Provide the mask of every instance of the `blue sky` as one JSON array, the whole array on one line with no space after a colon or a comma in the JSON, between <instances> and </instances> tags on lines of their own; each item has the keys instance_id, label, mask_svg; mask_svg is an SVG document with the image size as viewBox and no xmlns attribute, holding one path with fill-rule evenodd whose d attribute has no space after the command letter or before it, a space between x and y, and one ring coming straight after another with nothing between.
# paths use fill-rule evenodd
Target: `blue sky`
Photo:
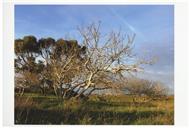
<instances>
[{"instance_id":1,"label":"blue sky","mask_svg":"<svg viewBox=\"0 0 189 128\"><path fill-rule=\"evenodd\" d=\"M106 6L106 5L65 5L15 5L15 38L21 38L27 35L33 35L38 38L45 37L52 37L56 39L63 38L67 37L69 34L69 37L79 40L80 39L79 34L76 29L79 26L85 26L93 22L101 21L101 25L104 32L121 29L124 32L130 34L136 33L135 44L134 52L139 56L154 56L158 58L158 60L155 65L149 66L145 66L145 72L138 74L139 76L155 80L160 80L168 86L172 88L174 87L174 5L110 5Z\"/></svg>"}]
</instances>

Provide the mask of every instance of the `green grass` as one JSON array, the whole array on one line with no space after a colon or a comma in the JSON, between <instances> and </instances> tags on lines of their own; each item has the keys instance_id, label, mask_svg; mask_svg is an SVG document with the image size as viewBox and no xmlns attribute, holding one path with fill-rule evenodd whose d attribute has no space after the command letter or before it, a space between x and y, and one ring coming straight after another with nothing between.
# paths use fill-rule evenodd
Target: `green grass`
<instances>
[{"instance_id":1,"label":"green grass","mask_svg":"<svg viewBox=\"0 0 189 128\"><path fill-rule=\"evenodd\" d=\"M133 125L137 124L148 125L157 124L174 125L174 101L173 96L169 97L168 100L159 100L145 103L141 102L133 104L131 96L104 96L103 99L105 100L101 100L95 95L91 96L89 100L85 102L72 99L68 101L63 101L59 99L54 96L43 96L38 94L34 94L28 93L21 97L15 96L15 124L93 124L91 125L98 124L109 124L122 125L120 124L129 125Z\"/></svg>"}]
</instances>

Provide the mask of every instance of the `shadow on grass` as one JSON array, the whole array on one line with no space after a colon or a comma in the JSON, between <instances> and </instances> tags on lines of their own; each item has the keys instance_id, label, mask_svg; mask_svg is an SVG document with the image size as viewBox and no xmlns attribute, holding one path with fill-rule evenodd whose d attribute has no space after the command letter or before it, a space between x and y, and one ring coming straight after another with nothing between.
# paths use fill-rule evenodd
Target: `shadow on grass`
<instances>
[{"instance_id":1,"label":"shadow on grass","mask_svg":"<svg viewBox=\"0 0 189 128\"><path fill-rule=\"evenodd\" d=\"M121 107L126 106L124 107L133 106L133 104L136 108L137 106L142 107L157 107L155 105L149 102L148 103L144 103L140 102L142 103L139 103L135 102L137 103L129 102L111 102L97 101L99 102L93 101L88 101L87 104L93 107L95 106L99 107L97 106L104 107Z\"/></svg>"},{"instance_id":2,"label":"shadow on grass","mask_svg":"<svg viewBox=\"0 0 189 128\"><path fill-rule=\"evenodd\" d=\"M164 115L165 113L161 111L157 111L151 112L153 111L148 111L136 112L138 111L130 112L120 112L104 111L86 110L85 108L81 108L76 111L70 110L72 109L62 110L48 110L36 108L16 108L15 111L15 124L100 124L118 124L116 125L123 124L134 124L134 123L137 119L146 118L152 117L160 115Z\"/></svg>"},{"instance_id":3,"label":"shadow on grass","mask_svg":"<svg viewBox=\"0 0 189 128\"><path fill-rule=\"evenodd\" d=\"M125 124L129 125L138 124L144 124L148 125L153 124L173 124L174 115L168 112L161 110L155 108L158 106L155 106L151 103L144 103L134 104L131 102L123 101L125 102L113 102L95 101L91 100L86 102L78 101L70 101L60 102L60 100L56 98L49 98L41 97L33 98L27 102L24 97L16 97L15 114L15 124L90 124L94 125L95 124L100 125L111 124L120 125ZM155 109L149 110L154 107Z\"/></svg>"}]
</instances>

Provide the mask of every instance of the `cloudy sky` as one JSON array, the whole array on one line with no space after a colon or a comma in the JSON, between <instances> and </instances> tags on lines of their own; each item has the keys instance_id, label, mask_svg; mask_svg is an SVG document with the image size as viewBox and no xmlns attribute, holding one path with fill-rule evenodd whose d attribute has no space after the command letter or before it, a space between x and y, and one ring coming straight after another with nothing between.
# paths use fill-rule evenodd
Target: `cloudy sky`
<instances>
[{"instance_id":1,"label":"cloudy sky","mask_svg":"<svg viewBox=\"0 0 189 128\"><path fill-rule=\"evenodd\" d=\"M79 26L85 26L93 22L101 21L101 25L104 32L107 32L111 30L117 30L121 28L122 31L129 34L136 34L134 50L137 56L155 57L159 59L154 65L150 66L145 66L145 72L138 74L139 77L142 77L155 80L160 80L165 84L173 89L174 85L174 5L118 5L104 6L95 5L97 6L65 5L15 5L15 38L21 38L27 35L33 35L38 38L45 37L52 37L56 39L63 38L67 36L80 40L79 34L76 29Z\"/></svg>"}]
</instances>

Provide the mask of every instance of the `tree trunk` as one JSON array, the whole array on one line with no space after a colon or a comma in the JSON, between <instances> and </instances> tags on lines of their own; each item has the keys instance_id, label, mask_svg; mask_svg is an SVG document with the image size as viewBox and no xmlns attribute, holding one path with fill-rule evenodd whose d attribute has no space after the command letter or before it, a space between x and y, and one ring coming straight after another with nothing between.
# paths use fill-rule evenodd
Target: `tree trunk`
<instances>
[{"instance_id":1,"label":"tree trunk","mask_svg":"<svg viewBox=\"0 0 189 128\"><path fill-rule=\"evenodd\" d=\"M22 88L21 91L20 97L21 96L25 95L24 94L24 90L26 89Z\"/></svg>"}]
</instances>

